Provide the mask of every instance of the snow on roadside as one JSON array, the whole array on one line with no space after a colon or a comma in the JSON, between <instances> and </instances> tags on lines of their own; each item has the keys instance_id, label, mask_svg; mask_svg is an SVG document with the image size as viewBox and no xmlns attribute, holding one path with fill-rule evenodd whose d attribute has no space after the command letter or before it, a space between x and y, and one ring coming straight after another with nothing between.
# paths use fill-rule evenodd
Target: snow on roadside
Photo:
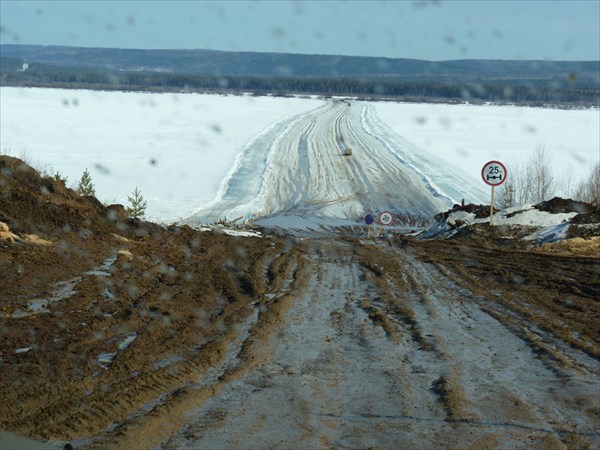
<instances>
[{"instance_id":1,"label":"snow on roadside","mask_svg":"<svg viewBox=\"0 0 600 450\"><path fill-rule=\"evenodd\" d=\"M568 229L571 223L571 219L578 214L577 212L563 213L553 213L541 211L535 208L533 204L509 208L496 212L493 217L494 226L524 226L532 228L532 233L523 239L539 244L559 241L568 238ZM489 223L489 217L477 218L475 213L459 210L449 214L446 219L435 224L421 235L422 238L428 239L441 236L448 238L453 236L464 226Z\"/></svg>"},{"instance_id":2,"label":"snow on roadside","mask_svg":"<svg viewBox=\"0 0 600 450\"><path fill-rule=\"evenodd\" d=\"M503 210L495 214L493 220L496 225L519 225L539 227L552 227L566 222L572 219L578 212L566 213L552 213L539 211L531 204L525 206L509 208ZM489 218L476 219L475 222L482 223L489 221Z\"/></svg>"},{"instance_id":3,"label":"snow on roadside","mask_svg":"<svg viewBox=\"0 0 600 450\"><path fill-rule=\"evenodd\" d=\"M259 231L241 230L228 228L224 228L220 230L225 234L230 235L228 236L245 237L262 237L262 235Z\"/></svg>"},{"instance_id":4,"label":"snow on roadside","mask_svg":"<svg viewBox=\"0 0 600 450\"><path fill-rule=\"evenodd\" d=\"M549 227L558 225L568 221L578 214L577 212L567 213L552 213L540 211L535 208L533 204L523 206L508 208L495 213L493 219L494 224L499 225L519 225L537 227ZM447 223L454 224L461 221L467 224L480 223L485 223L489 222L489 217L483 218L476 218L474 213L470 213L466 211L455 211L449 215L446 221Z\"/></svg>"}]
</instances>

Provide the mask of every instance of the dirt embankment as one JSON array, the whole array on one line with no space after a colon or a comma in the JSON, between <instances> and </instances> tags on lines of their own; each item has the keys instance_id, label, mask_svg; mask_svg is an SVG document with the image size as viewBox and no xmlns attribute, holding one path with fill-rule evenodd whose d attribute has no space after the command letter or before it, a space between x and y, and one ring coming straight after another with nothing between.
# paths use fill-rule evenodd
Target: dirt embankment
<instances>
[{"instance_id":1,"label":"dirt embankment","mask_svg":"<svg viewBox=\"0 0 600 450\"><path fill-rule=\"evenodd\" d=\"M261 316L269 313L282 289L295 281L296 272L301 271L302 261L293 243L282 239L238 238L212 232L199 232L186 227L164 228L151 223L127 219L119 205L105 208L93 198L82 198L59 181L43 177L17 159L3 156L0 160L0 218L3 234L0 257L1 327L0 332L2 379L0 386L0 428L40 439L66 440L95 435L155 406L151 403L161 396L176 398L210 368L219 364L229 344L238 337L238 327L259 310Z\"/></svg>"},{"instance_id":2,"label":"dirt embankment","mask_svg":"<svg viewBox=\"0 0 600 450\"><path fill-rule=\"evenodd\" d=\"M354 238L305 240L284 236L242 238L127 219L121 206L104 207L93 198L82 198L58 181L42 177L17 159L0 156L0 293L0 397L0 428L41 440L50 439L90 448L184 447L225 445L229 447L374 446L489 448L506 446L592 448L599 442L600 408L596 394L600 355L600 258L522 250L485 237L423 242L398 237L366 241Z\"/></svg>"},{"instance_id":3,"label":"dirt embankment","mask_svg":"<svg viewBox=\"0 0 600 450\"><path fill-rule=\"evenodd\" d=\"M448 242L423 242L415 249L421 259L429 262L459 286L468 289L492 305L498 304L512 312L515 316L504 316L498 313L498 319L504 322L514 320L519 323L518 327L524 329L530 324L548 332L572 346L579 349L600 360L600 258L574 255L557 255L541 251L507 250L475 246L464 243ZM539 342L540 350L545 344Z\"/></svg>"}]
</instances>

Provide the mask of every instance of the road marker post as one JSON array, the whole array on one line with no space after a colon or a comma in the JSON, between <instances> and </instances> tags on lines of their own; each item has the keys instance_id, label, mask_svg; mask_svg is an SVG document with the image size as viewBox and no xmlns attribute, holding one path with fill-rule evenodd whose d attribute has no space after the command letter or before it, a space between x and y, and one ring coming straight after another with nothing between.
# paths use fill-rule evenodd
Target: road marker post
<instances>
[{"instance_id":1,"label":"road marker post","mask_svg":"<svg viewBox=\"0 0 600 450\"><path fill-rule=\"evenodd\" d=\"M493 225L494 203L494 186L491 186L491 196L490 215L490 225Z\"/></svg>"},{"instance_id":2,"label":"road marker post","mask_svg":"<svg viewBox=\"0 0 600 450\"><path fill-rule=\"evenodd\" d=\"M371 225L372 225L374 221L374 216L370 213L365 216L365 222L367 225L367 238L370 239L370 237Z\"/></svg>"},{"instance_id":3,"label":"road marker post","mask_svg":"<svg viewBox=\"0 0 600 450\"><path fill-rule=\"evenodd\" d=\"M494 187L499 186L506 181L507 173L506 167L502 163L498 161L490 161L483 166L481 173L482 178L485 183L491 186L491 194L490 217L490 225L493 226L494 202Z\"/></svg>"}]
</instances>

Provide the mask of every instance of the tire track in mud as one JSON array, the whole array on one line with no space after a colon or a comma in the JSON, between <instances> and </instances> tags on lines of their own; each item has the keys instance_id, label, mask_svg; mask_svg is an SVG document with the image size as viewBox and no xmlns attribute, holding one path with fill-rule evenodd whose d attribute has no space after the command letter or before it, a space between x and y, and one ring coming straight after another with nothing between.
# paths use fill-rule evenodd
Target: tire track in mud
<instances>
[{"instance_id":1,"label":"tire track in mud","mask_svg":"<svg viewBox=\"0 0 600 450\"><path fill-rule=\"evenodd\" d=\"M420 262L409 248L395 251L402 267L402 274L409 283L408 300L412 302L415 319L425 336L431 336L440 357L437 365L422 364L440 375L430 386L446 407L447 419L457 430L461 429L481 438L492 437L509 446L534 445L541 438L547 445L590 446L597 445L600 439L593 411L598 411L598 400L588 396L598 387L593 377L598 375L598 365L588 359L588 368L592 371L582 376L579 371L567 370L558 373L539 357L538 353L522 335L513 331L497 314L493 314L465 287L460 287L430 264ZM412 353L410 361L420 360L419 353ZM464 446L464 442L457 441L454 445Z\"/></svg>"},{"instance_id":2,"label":"tire track in mud","mask_svg":"<svg viewBox=\"0 0 600 450\"><path fill-rule=\"evenodd\" d=\"M87 448L205 447L218 448L276 447L410 448L491 447L593 448L599 446L597 382L600 371L593 353L568 346L554 320L569 309L562 303L545 302L556 292L567 292L574 305L587 304L594 313L593 299L574 296L596 291L594 283L585 281L586 269L595 265L591 259L560 259L540 272L546 277L538 280L525 263L546 265L554 260L531 253L520 264L520 286L502 281L521 253L494 253L495 266L485 275L490 249L472 248L459 250L450 243L439 244L398 239L366 241L350 238L295 239L291 238L239 239L184 230L171 234L158 235L127 243L107 275L90 275L74 286L77 295L48 305L49 314L10 319L35 329L49 325L50 330L38 333L40 350L9 355L12 384L4 383L3 426L37 438L72 439L73 444ZM136 336L103 370L98 364L98 353L113 352L131 332ZM536 350L525 328L569 362L564 364ZM18 327L9 335L18 349L29 337ZM579 317L590 326L581 330L583 336L593 336L594 315ZM542 313L547 313L552 332L542 330ZM114 297L100 299L107 288ZM513 290L517 297L500 301ZM565 326L576 321L565 317Z\"/></svg>"},{"instance_id":3,"label":"tire track in mud","mask_svg":"<svg viewBox=\"0 0 600 450\"><path fill-rule=\"evenodd\" d=\"M401 405L395 400L402 387L395 381L397 368L402 364L382 329L371 321L361 305L375 294L370 283L362 276L359 266L352 263L351 252L332 243L322 244L312 250L312 259L316 264L305 293L297 293L282 328L273 332L261 350L255 349L255 356L267 348L272 355L246 373L244 377L235 379L198 411L194 423L165 443L165 447L193 446L202 448L281 447L361 446L368 442L374 445L378 441L371 436L373 427L386 428L385 418L397 415ZM387 445L393 445L401 432L387 430ZM220 419L213 424L214 416Z\"/></svg>"},{"instance_id":4,"label":"tire track in mud","mask_svg":"<svg viewBox=\"0 0 600 450\"><path fill-rule=\"evenodd\" d=\"M73 287L74 295L46 305L49 313L11 318L11 325L23 324L23 338L14 333L8 339L29 339L40 336L31 352L10 357L13 365L3 364L2 407L2 426L33 438L74 439L73 444L101 448L138 448L145 440L162 439L161 429L169 433L167 424L177 420L177 413L172 420L169 411L176 411L188 394L196 395L195 399L211 395L211 389L201 389L202 384L210 385L220 367L224 371L237 360L227 358L238 353L255 323L268 324L268 315L280 308L280 294L295 285L306 264L293 240L233 239L185 231L194 236L186 245L173 245L167 232L159 238L137 243L124 239L130 251L123 251L107 271L97 269L86 272ZM135 430L148 430L147 424L154 421L158 428L142 439ZM101 361L102 352L114 354L109 360ZM3 350L1 363L5 363L8 355ZM121 346L124 337L134 338ZM201 242L214 243L206 248ZM8 328L3 328L4 338Z\"/></svg>"},{"instance_id":5,"label":"tire track in mud","mask_svg":"<svg viewBox=\"0 0 600 450\"><path fill-rule=\"evenodd\" d=\"M215 329L224 328L226 332L217 333L218 337L210 340L206 345L192 348L190 352L177 354L177 359L167 364L171 375L170 379L161 379L160 383L142 386L142 389L149 389L150 400L135 409L129 409L129 414L99 435L90 439L73 442L92 448L127 448L154 447L189 421L187 414L208 399L218 394L223 385L240 376L254 364L247 355L250 347L278 322L289 301L285 293L294 288L297 283L301 283L306 264L296 248L287 252L279 253L273 258L261 257L251 273L258 274L262 285L252 291L257 302L248 306L245 317L236 313L235 319L225 326L216 324Z\"/></svg>"},{"instance_id":6,"label":"tire track in mud","mask_svg":"<svg viewBox=\"0 0 600 450\"><path fill-rule=\"evenodd\" d=\"M433 262L436 267L457 285L463 287L467 284L478 295L474 298L485 299L487 308L501 320L531 342L533 348L552 361L558 371L564 366L582 368L590 365L589 357L600 362L600 332L593 322L600 315L600 289L597 283L590 282L590 275L599 269L600 262L591 258L580 258L566 262L550 255L521 253L509 255L502 251L477 248L466 249L457 247L452 258L445 257ZM489 288L490 284L509 286L503 292ZM587 356L569 350L568 345L580 350ZM482 276L474 278L472 272L476 268Z\"/></svg>"},{"instance_id":7,"label":"tire track in mud","mask_svg":"<svg viewBox=\"0 0 600 450\"><path fill-rule=\"evenodd\" d=\"M241 353L248 364L232 371L216 393L193 413L193 421L163 443L163 447L237 448L254 447L384 447L431 448L496 446L593 447L600 439L593 415L580 414L597 406L587 395L593 387L593 379L572 372L567 379L548 368L523 338L481 308L471 292L458 286L428 262L422 262L410 248L394 249L371 244L361 245L323 240L310 244L313 273L303 283L306 290L287 293L288 306L275 327L271 327Z\"/></svg>"}]
</instances>

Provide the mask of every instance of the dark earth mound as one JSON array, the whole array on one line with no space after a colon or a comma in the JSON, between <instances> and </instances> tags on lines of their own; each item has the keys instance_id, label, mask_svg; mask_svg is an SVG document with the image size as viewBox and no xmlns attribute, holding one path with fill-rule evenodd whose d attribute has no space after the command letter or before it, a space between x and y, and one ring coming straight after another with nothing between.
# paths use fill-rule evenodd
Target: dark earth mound
<instances>
[{"instance_id":1,"label":"dark earth mound","mask_svg":"<svg viewBox=\"0 0 600 450\"><path fill-rule=\"evenodd\" d=\"M536 204L534 207L540 211L554 214L563 213L569 213L576 212L581 214L591 212L594 210L594 206L589 203L555 197L553 199Z\"/></svg>"},{"instance_id":2,"label":"dark earth mound","mask_svg":"<svg viewBox=\"0 0 600 450\"><path fill-rule=\"evenodd\" d=\"M477 205L470 203L472 204L460 205L456 204L452 208L445 212L435 215L434 218L437 222L446 220L451 214L455 212L462 211L475 214L475 218L484 218L490 216L490 205ZM494 209L494 212L497 212L497 209Z\"/></svg>"}]
</instances>

